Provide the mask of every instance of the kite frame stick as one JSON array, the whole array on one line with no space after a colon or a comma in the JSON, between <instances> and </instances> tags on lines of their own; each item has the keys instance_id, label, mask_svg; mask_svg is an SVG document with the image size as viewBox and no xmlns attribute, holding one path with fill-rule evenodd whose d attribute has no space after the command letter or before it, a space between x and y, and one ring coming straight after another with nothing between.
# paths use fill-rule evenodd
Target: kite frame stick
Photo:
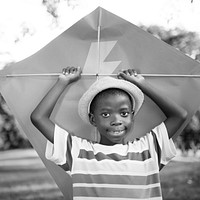
<instances>
[{"instance_id":1,"label":"kite frame stick","mask_svg":"<svg viewBox=\"0 0 200 200\"><path fill-rule=\"evenodd\" d=\"M58 76L62 74L63 73L44 73L42 74L14 74L0 75L0 79L2 77L8 77L6 78L13 77L34 77L39 76L37 77L42 76ZM145 77L181 77L196 78L200 78L200 74L198 75L192 74L194 75L178 74L139 74ZM85 73L80 76L97 76L95 77L102 76L117 76L117 74L89 74Z\"/></svg>"},{"instance_id":2,"label":"kite frame stick","mask_svg":"<svg viewBox=\"0 0 200 200\"><path fill-rule=\"evenodd\" d=\"M100 45L101 31L101 21L102 15L102 11L100 8L99 13L99 18L98 25L97 30L98 28L98 33L97 37L98 41L97 40L98 44L98 61L97 59L98 64L97 67L98 65L97 72L98 73L100 69L100 55L101 57L100 52ZM97 78L98 80L98 76L96 76Z\"/></svg>"}]
</instances>

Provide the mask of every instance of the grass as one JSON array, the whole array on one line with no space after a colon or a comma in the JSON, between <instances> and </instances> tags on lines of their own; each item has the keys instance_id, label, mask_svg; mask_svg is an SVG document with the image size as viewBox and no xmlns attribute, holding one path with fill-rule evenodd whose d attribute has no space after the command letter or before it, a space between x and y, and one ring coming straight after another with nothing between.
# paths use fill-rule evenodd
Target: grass
<instances>
[{"instance_id":1,"label":"grass","mask_svg":"<svg viewBox=\"0 0 200 200\"><path fill-rule=\"evenodd\" d=\"M41 161L33 150L18 150L16 151L9 151L0 153L0 199L3 200L47 200L45 199L52 200L62 200L64 199L62 194Z\"/></svg>"},{"instance_id":2,"label":"grass","mask_svg":"<svg viewBox=\"0 0 200 200\"><path fill-rule=\"evenodd\" d=\"M65 200L62 194L41 161L36 154L34 150L15 150L13 151L0 152L0 200ZM161 172L161 176L163 196L164 200L200 200L200 162L183 162L171 161Z\"/></svg>"},{"instance_id":3,"label":"grass","mask_svg":"<svg viewBox=\"0 0 200 200\"><path fill-rule=\"evenodd\" d=\"M161 172L161 181L163 196L164 200L199 200L200 198L200 162L183 162L171 161Z\"/></svg>"}]
</instances>

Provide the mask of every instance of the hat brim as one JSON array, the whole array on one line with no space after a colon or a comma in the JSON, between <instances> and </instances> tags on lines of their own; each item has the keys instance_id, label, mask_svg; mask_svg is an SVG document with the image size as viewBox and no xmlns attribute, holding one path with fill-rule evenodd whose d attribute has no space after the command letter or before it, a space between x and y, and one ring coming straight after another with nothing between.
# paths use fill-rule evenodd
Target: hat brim
<instances>
[{"instance_id":1,"label":"hat brim","mask_svg":"<svg viewBox=\"0 0 200 200\"><path fill-rule=\"evenodd\" d=\"M97 94L104 90L111 88L118 88L123 90L127 92L131 97L134 103L134 114L135 116L138 112L143 103L144 99L144 95L142 91L135 85L125 80L113 78L111 77L103 77L105 78L101 78L94 82L89 88L83 95L79 101L78 108L78 113L82 120L88 124L90 124L89 115L89 108L92 101Z\"/></svg>"}]
</instances>

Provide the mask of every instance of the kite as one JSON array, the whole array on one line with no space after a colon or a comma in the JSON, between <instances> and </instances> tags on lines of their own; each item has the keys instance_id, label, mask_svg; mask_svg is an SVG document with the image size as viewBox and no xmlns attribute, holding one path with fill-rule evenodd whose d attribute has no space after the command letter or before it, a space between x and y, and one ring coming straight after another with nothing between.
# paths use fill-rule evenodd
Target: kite
<instances>
[{"instance_id":1,"label":"kite","mask_svg":"<svg viewBox=\"0 0 200 200\"><path fill-rule=\"evenodd\" d=\"M105 76L111 76L115 77L118 71L122 69L134 68L141 74L154 86L186 109L189 114L187 121L180 129L183 130L200 105L200 81L199 77L200 71L200 64L194 60L158 39L136 26L101 7L97 7L96 9L73 25L40 50L31 56L19 62L7 66L0 71L0 91L9 107L19 123L22 130L27 136L31 143L57 184L63 194L65 199L72 199L72 193L71 178L66 172L45 158L46 139L32 124L30 120L30 115L36 106L49 89L53 86L62 70L65 66L81 66L83 73L81 80L70 86L61 97L51 117L56 123L65 128L65 121L68 121L67 128L76 135L96 141L98 138L94 132L93 128L83 122L78 115L77 109L78 101L86 89L98 78ZM149 99L145 96L145 103L136 118L134 130L138 134L129 136L128 140L143 135L161 122L165 117L156 105ZM68 110L67 114L64 110Z\"/></svg>"}]
</instances>

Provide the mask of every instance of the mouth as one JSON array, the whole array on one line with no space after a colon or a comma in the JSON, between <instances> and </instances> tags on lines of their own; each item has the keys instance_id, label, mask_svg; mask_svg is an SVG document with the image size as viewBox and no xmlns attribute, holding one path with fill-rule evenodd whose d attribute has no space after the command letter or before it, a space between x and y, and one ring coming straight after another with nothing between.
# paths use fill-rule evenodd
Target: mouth
<instances>
[{"instance_id":1,"label":"mouth","mask_svg":"<svg viewBox=\"0 0 200 200\"><path fill-rule=\"evenodd\" d=\"M126 131L125 129L121 130L113 130L106 132L109 134L107 135L114 136L118 137L124 135Z\"/></svg>"}]
</instances>

